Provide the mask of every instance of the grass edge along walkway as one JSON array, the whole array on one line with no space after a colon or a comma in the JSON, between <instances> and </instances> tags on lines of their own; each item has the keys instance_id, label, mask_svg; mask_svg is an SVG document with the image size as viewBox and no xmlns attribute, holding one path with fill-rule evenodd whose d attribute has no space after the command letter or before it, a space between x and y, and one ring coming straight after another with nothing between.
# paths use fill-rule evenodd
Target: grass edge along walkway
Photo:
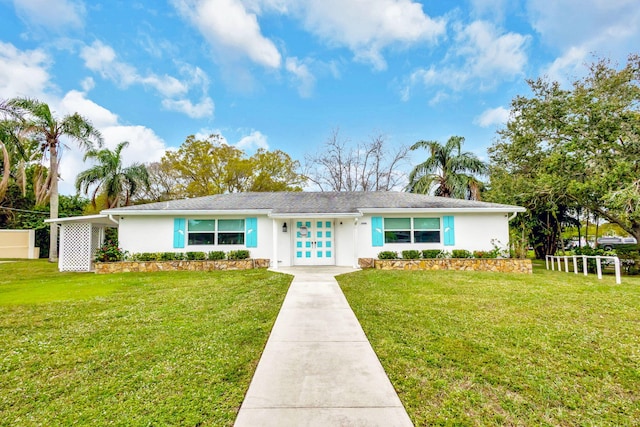
<instances>
[{"instance_id":1,"label":"grass edge along walkway","mask_svg":"<svg viewBox=\"0 0 640 427\"><path fill-rule=\"evenodd\" d=\"M340 285L415 425L591 425L632 426L640 424L640 278L627 276L621 285L615 285L612 276L599 281L593 276L587 277L536 269L533 276L466 272L400 272L367 270L337 277Z\"/></svg>"},{"instance_id":2,"label":"grass edge along walkway","mask_svg":"<svg viewBox=\"0 0 640 427\"><path fill-rule=\"evenodd\" d=\"M292 277L263 270L212 272L186 272L142 274L131 273L102 276L78 273L57 273L54 265L39 261L0 264L0 425L232 425L289 285Z\"/></svg>"}]
</instances>

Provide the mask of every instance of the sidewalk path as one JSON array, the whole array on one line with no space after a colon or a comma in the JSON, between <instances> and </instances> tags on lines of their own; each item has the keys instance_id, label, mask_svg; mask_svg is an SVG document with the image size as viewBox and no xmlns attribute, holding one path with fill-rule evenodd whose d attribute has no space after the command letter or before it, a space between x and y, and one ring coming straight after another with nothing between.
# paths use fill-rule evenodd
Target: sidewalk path
<instances>
[{"instance_id":1,"label":"sidewalk path","mask_svg":"<svg viewBox=\"0 0 640 427\"><path fill-rule=\"evenodd\" d=\"M335 267L296 267L277 271L295 275L236 420L235 427L276 426L280 427L293 426L413 426L407 414L339 286L333 276L355 270Z\"/></svg>"}]
</instances>

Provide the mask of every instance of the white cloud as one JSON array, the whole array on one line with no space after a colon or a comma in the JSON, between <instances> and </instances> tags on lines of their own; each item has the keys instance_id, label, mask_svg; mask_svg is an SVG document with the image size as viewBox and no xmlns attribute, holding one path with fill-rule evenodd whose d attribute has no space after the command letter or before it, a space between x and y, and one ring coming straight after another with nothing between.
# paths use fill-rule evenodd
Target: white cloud
<instances>
[{"instance_id":1,"label":"white cloud","mask_svg":"<svg viewBox=\"0 0 640 427\"><path fill-rule=\"evenodd\" d=\"M155 89L158 93L164 97L162 104L167 110L182 112L193 118L200 118L210 116L214 113L214 103L207 94L209 83L207 76L200 68L187 65L182 66L180 72L184 77L183 81L168 75L158 75L151 73L147 75L142 75L132 66L118 60L113 48L99 41L95 41L92 45L83 47L80 54L81 58L85 61L85 66L91 70L98 73L104 78L112 81L121 87L126 88L134 84L138 84ZM202 93L201 101L195 104L185 97L192 88L200 89Z\"/></svg>"},{"instance_id":2,"label":"white cloud","mask_svg":"<svg viewBox=\"0 0 640 427\"><path fill-rule=\"evenodd\" d=\"M83 47L80 54L81 58L85 61L85 66L91 70L97 72L104 78L108 79L125 88L135 84L141 84L155 89L161 94L168 97L182 95L188 91L187 85L172 76L159 76L152 73L145 76L140 75L134 67L118 60L115 52L113 48L99 41L94 41L92 45Z\"/></svg>"},{"instance_id":3,"label":"white cloud","mask_svg":"<svg viewBox=\"0 0 640 427\"><path fill-rule=\"evenodd\" d=\"M407 86L423 85L427 87L446 87L454 91L459 91L473 87L480 90L486 90L493 87L500 82L523 74L528 59L526 49L529 37L512 32L502 33L491 24L485 21L475 21L466 26L459 25L453 26L456 33L453 46L440 64L414 71L407 80ZM401 92L402 96L406 101L408 91L404 88Z\"/></svg>"},{"instance_id":4,"label":"white cloud","mask_svg":"<svg viewBox=\"0 0 640 427\"><path fill-rule=\"evenodd\" d=\"M27 51L20 51L13 45L9 43L4 43L0 41L0 98L6 99L14 97L35 97L41 94L48 86L50 77L48 71L51 61L48 55L43 51L38 49Z\"/></svg>"},{"instance_id":5,"label":"white cloud","mask_svg":"<svg viewBox=\"0 0 640 427\"><path fill-rule=\"evenodd\" d=\"M59 101L56 110L61 115L79 112L100 130L104 140L105 148L114 149L121 141L130 141L129 146L123 150L122 156L124 167L135 163L146 163L160 160L167 148L165 142L150 129L143 126L127 125L120 124L118 116L112 112L87 98L85 93L77 91L70 91ZM60 193L65 194L75 194L75 181L77 174L90 167L91 163L82 161L84 153L73 142L65 142L69 149L63 149L63 154L61 162L61 171Z\"/></svg>"},{"instance_id":6,"label":"white cloud","mask_svg":"<svg viewBox=\"0 0 640 427\"><path fill-rule=\"evenodd\" d=\"M282 58L273 41L264 36L258 19L268 12L292 17L302 22L305 29L332 47L345 47L352 51L356 60L372 64L377 69L386 69L386 62L381 51L393 45L412 45L424 42L434 42L445 33L445 19L434 19L424 14L421 3L411 0L191 0L172 0L176 9L198 29L203 36L223 58L234 60L246 58L265 67L275 69L281 66Z\"/></svg>"},{"instance_id":7,"label":"white cloud","mask_svg":"<svg viewBox=\"0 0 640 427\"><path fill-rule=\"evenodd\" d=\"M186 99L172 100L174 99L164 99L162 102L162 106L169 111L175 111L183 113L192 118L200 118L212 116L214 111L214 103L209 97L204 97L199 103L193 104L190 100Z\"/></svg>"},{"instance_id":8,"label":"white cloud","mask_svg":"<svg viewBox=\"0 0 640 427\"><path fill-rule=\"evenodd\" d=\"M89 92L91 90L95 87L95 82L93 78L91 77L87 77L80 82L81 86L85 92Z\"/></svg>"},{"instance_id":9,"label":"white cloud","mask_svg":"<svg viewBox=\"0 0 640 427\"><path fill-rule=\"evenodd\" d=\"M316 81L315 77L310 70L308 64L307 64L295 57L290 57L286 59L285 68L290 73L298 88L298 92L301 97L311 97Z\"/></svg>"},{"instance_id":10,"label":"white cloud","mask_svg":"<svg viewBox=\"0 0 640 427\"><path fill-rule=\"evenodd\" d=\"M511 111L501 106L496 108L486 110L478 117L474 121L474 123L484 128L496 125L502 125L507 123Z\"/></svg>"},{"instance_id":11,"label":"white cloud","mask_svg":"<svg viewBox=\"0 0 640 427\"><path fill-rule=\"evenodd\" d=\"M65 95L59 102L59 109L61 114L72 114L78 111L84 117L88 119L96 128L101 129L107 127L116 125L118 122L118 116L107 109L86 98L86 93L74 90L72 90Z\"/></svg>"},{"instance_id":12,"label":"white cloud","mask_svg":"<svg viewBox=\"0 0 640 427\"><path fill-rule=\"evenodd\" d=\"M587 70L584 65L593 61L593 56L610 58L615 61L624 62L628 53L637 51L638 40L640 40L640 9L637 0L558 0L550 2L545 0L528 0L527 8L531 25L539 34L543 42L558 51L559 55L543 72L551 78L559 81L574 80L586 74Z\"/></svg>"},{"instance_id":13,"label":"white cloud","mask_svg":"<svg viewBox=\"0 0 640 427\"><path fill-rule=\"evenodd\" d=\"M330 44L339 47L346 47L354 53L356 60L370 63L377 69L386 69L386 63L380 51L395 44L411 45L421 42L436 42L439 37L444 35L446 23L443 19L432 19L423 12L421 4L410 0L371 0L367 1L351 0L309 0L302 2L290 0L290 6L304 23L306 29Z\"/></svg>"},{"instance_id":14,"label":"white cloud","mask_svg":"<svg viewBox=\"0 0 640 427\"><path fill-rule=\"evenodd\" d=\"M259 131L254 130L248 135L241 138L235 145L237 147L241 149L246 151L255 150L261 148L268 150L269 148L267 141L267 137Z\"/></svg>"},{"instance_id":15,"label":"white cloud","mask_svg":"<svg viewBox=\"0 0 640 427\"><path fill-rule=\"evenodd\" d=\"M256 130L252 130L247 134L248 129L238 129L232 132L237 135L243 135L234 143L229 141L229 139L223 134L223 130L217 129L203 128L193 135L198 140L207 140L212 135L219 135L218 141L223 144L234 146L246 152L250 152L262 148L268 151L269 147L267 140L269 138L261 132Z\"/></svg>"},{"instance_id":16,"label":"white cloud","mask_svg":"<svg viewBox=\"0 0 640 427\"><path fill-rule=\"evenodd\" d=\"M502 22L509 7L513 3L508 0L470 0L471 8L471 15L478 18L482 19L484 18L493 21Z\"/></svg>"},{"instance_id":17,"label":"white cloud","mask_svg":"<svg viewBox=\"0 0 640 427\"><path fill-rule=\"evenodd\" d=\"M44 27L48 29L63 30L70 27L77 28L83 27L86 10L83 2L70 0L14 0L13 3L17 14L24 20L31 24Z\"/></svg>"},{"instance_id":18,"label":"white cloud","mask_svg":"<svg viewBox=\"0 0 640 427\"><path fill-rule=\"evenodd\" d=\"M173 0L173 4L184 17L194 25L214 49L221 58L236 60L246 58L267 68L279 68L281 64L281 56L274 43L262 35L256 13L248 10L240 0Z\"/></svg>"}]
</instances>

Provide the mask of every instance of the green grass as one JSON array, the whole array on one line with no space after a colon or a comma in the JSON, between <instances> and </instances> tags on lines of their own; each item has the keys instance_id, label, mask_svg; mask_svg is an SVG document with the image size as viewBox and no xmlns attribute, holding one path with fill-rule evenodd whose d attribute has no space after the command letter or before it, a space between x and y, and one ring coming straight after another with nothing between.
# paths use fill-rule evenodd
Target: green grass
<instances>
[{"instance_id":1,"label":"green grass","mask_svg":"<svg viewBox=\"0 0 640 427\"><path fill-rule=\"evenodd\" d=\"M601 282L594 277L547 271L536 268L534 275L458 272L401 272L369 270L341 276L339 282L414 423L418 425L499 425L640 426L640 278L623 277L623 285L615 285L613 277L607 276Z\"/></svg>"},{"instance_id":2,"label":"green grass","mask_svg":"<svg viewBox=\"0 0 640 427\"><path fill-rule=\"evenodd\" d=\"M169 272L149 274L137 273L105 275L58 273L55 265L44 262L18 262L0 265L0 425L232 425L250 381L290 281L290 277L261 270L238 272Z\"/></svg>"}]
</instances>

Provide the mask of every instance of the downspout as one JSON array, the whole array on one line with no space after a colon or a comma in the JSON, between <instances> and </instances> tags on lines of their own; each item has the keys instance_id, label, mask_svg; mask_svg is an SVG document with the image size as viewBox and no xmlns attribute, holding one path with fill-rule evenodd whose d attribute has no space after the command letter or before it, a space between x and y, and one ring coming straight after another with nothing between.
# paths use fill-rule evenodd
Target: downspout
<instances>
[{"instance_id":1,"label":"downspout","mask_svg":"<svg viewBox=\"0 0 640 427\"><path fill-rule=\"evenodd\" d=\"M513 212L511 216L508 217L508 222L509 222L517 216L518 212Z\"/></svg>"}]
</instances>

